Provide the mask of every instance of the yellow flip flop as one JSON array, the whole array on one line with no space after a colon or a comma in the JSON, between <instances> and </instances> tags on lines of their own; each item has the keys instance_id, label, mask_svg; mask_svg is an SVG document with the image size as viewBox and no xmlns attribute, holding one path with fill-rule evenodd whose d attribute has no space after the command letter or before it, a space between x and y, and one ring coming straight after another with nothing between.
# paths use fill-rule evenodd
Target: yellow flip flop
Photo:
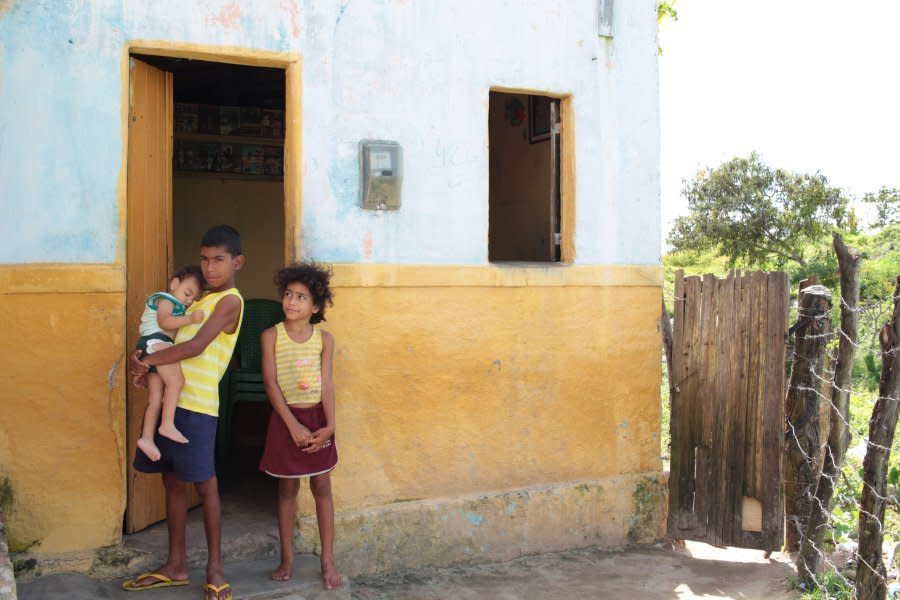
<instances>
[{"instance_id":1,"label":"yellow flip flop","mask_svg":"<svg viewBox=\"0 0 900 600\"><path fill-rule=\"evenodd\" d=\"M209 592L211 592L216 595L214 596L215 600L232 600L232 592L230 584L225 583L219 586L209 583L205 584L204 597L206 599L210 598ZM226 593L225 596L221 596L222 591Z\"/></svg>"},{"instance_id":2,"label":"yellow flip flop","mask_svg":"<svg viewBox=\"0 0 900 600\"><path fill-rule=\"evenodd\" d=\"M152 572L148 572L139 575L133 579L123 582L122 589L126 591L139 591L169 587L184 586L189 584L189 579L179 580L174 580L160 573ZM147 578L155 579L156 582L142 585L138 585L138 582Z\"/></svg>"}]
</instances>

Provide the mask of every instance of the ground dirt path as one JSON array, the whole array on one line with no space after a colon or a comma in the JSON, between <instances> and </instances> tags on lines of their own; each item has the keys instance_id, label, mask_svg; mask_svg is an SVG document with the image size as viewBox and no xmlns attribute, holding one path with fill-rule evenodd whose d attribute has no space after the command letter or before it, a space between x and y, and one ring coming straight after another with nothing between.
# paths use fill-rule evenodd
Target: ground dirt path
<instances>
[{"instance_id":1,"label":"ground dirt path","mask_svg":"<svg viewBox=\"0 0 900 600\"><path fill-rule=\"evenodd\" d=\"M766 560L762 552L732 548L722 549L689 541L684 548L657 547L630 549L618 552L593 548L527 557L509 562L450 568L417 570L353 579L352 598L367 600L387 598L402 600L440 600L481 598L512 599L570 598L659 599L721 598L783 600L799 598L799 593L789 590L788 579L795 574L788 556L776 553Z\"/></svg>"}]
</instances>

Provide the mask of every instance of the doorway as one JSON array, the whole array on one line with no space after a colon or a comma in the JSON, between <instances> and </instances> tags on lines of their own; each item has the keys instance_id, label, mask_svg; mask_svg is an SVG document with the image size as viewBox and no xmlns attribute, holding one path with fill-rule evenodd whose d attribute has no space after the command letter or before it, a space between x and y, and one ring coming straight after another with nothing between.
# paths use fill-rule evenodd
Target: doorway
<instances>
[{"instance_id":1,"label":"doorway","mask_svg":"<svg viewBox=\"0 0 900 600\"><path fill-rule=\"evenodd\" d=\"M278 299L271 277L294 254L293 226L298 203L292 197L297 175L290 150L299 131L290 126L287 98L292 65L272 60L273 66L257 66L266 61L254 60L252 66L222 62L222 56L206 60L132 52L130 57L126 257L127 265L127 348L134 347L143 302L150 293L164 289L170 274L181 266L198 263L198 243L205 229L222 222L235 226L241 234L247 265L236 281L245 299ZM268 402L255 402L233 407L234 425L219 434L217 455L236 458L217 462L224 511L228 509L230 491L235 504L246 503L240 492L261 484L254 464L261 453L269 411ZM129 386L126 399L128 496L124 532L133 533L166 518L161 478L136 472L131 464L146 402L146 393ZM220 385L220 406L225 406L230 396ZM299 85L299 73L293 70L294 83Z\"/></svg>"},{"instance_id":2,"label":"doorway","mask_svg":"<svg viewBox=\"0 0 900 600\"><path fill-rule=\"evenodd\" d=\"M560 141L560 99L540 95L491 91L489 100L489 258L491 262L510 261L561 262Z\"/></svg>"}]
</instances>

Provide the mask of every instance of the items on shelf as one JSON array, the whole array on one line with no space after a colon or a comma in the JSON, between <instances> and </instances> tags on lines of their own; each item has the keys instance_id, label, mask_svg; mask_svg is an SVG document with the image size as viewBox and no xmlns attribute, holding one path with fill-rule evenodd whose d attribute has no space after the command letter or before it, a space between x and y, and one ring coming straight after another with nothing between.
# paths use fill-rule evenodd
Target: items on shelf
<instances>
[{"instance_id":1,"label":"items on shelf","mask_svg":"<svg viewBox=\"0 0 900 600\"><path fill-rule=\"evenodd\" d=\"M192 103L175 103L174 122L176 134L227 136L233 139L222 142L176 138L174 164L177 171L232 173L283 177L283 146L267 145L258 138L268 138L281 141L284 134L284 114L283 110L254 107L224 106ZM239 143L235 137L254 137L253 143Z\"/></svg>"},{"instance_id":2,"label":"items on shelf","mask_svg":"<svg viewBox=\"0 0 900 600\"><path fill-rule=\"evenodd\" d=\"M241 135L259 137L262 135L262 109L258 107L245 107L241 107L239 130Z\"/></svg>"},{"instance_id":3,"label":"items on shelf","mask_svg":"<svg viewBox=\"0 0 900 600\"><path fill-rule=\"evenodd\" d=\"M264 174L270 176L283 176L283 147L263 146L263 162Z\"/></svg>"},{"instance_id":4,"label":"items on shelf","mask_svg":"<svg viewBox=\"0 0 900 600\"><path fill-rule=\"evenodd\" d=\"M200 171L224 173L235 173L279 177L283 176L283 146L265 146L257 144L243 144L204 142L177 140L175 150L175 168L179 171Z\"/></svg>"},{"instance_id":5,"label":"items on shelf","mask_svg":"<svg viewBox=\"0 0 900 600\"><path fill-rule=\"evenodd\" d=\"M198 129L198 105L194 103L176 103L174 113L174 124L176 133L196 133Z\"/></svg>"},{"instance_id":6,"label":"items on shelf","mask_svg":"<svg viewBox=\"0 0 900 600\"><path fill-rule=\"evenodd\" d=\"M219 109L219 129L218 133L221 135L239 135L240 111L240 107L234 106L221 106Z\"/></svg>"}]
</instances>

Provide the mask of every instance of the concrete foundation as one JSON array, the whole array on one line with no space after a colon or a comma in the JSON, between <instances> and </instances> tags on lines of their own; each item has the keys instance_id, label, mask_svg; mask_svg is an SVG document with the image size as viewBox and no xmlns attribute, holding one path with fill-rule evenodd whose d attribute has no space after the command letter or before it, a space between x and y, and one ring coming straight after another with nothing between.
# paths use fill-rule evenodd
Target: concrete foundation
<instances>
[{"instance_id":1,"label":"concrete foundation","mask_svg":"<svg viewBox=\"0 0 900 600\"><path fill-rule=\"evenodd\" d=\"M650 542L663 537L665 527L666 481L664 473L647 473L586 481L531 487L490 494L394 503L368 510L336 514L336 552L340 569L350 577L398 569L510 560L524 555L597 545L607 547ZM300 518L300 549L309 552L318 552L318 534L313 514Z\"/></svg>"}]
</instances>

